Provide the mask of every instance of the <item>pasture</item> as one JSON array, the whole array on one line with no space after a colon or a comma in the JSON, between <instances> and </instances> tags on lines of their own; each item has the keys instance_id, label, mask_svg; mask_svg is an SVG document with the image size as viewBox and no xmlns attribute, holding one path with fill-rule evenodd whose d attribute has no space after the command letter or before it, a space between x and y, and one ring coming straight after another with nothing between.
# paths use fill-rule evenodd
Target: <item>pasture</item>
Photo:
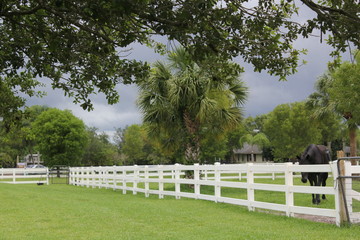
<instances>
[{"instance_id":1,"label":"pasture","mask_svg":"<svg viewBox=\"0 0 360 240\"><path fill-rule=\"evenodd\" d=\"M173 197L166 197L160 200L155 194L146 199L143 194L132 195L131 193L125 195L120 191L105 189L78 187L66 185L48 185L38 186L34 184L24 185L15 185L0 183L0 201L1 205L0 224L0 240L25 239L143 239L300 239L311 239L321 237L321 239L358 239L360 234L360 226L355 226L339 228L332 224L318 223L305 220L257 212L249 212L247 208L228 204L224 204L207 201L182 198L177 200ZM271 201L276 201L277 197L269 196L265 191L263 197ZM310 199L308 195L304 195L304 204L310 204ZM228 195L235 194L229 189Z\"/></svg>"}]
</instances>

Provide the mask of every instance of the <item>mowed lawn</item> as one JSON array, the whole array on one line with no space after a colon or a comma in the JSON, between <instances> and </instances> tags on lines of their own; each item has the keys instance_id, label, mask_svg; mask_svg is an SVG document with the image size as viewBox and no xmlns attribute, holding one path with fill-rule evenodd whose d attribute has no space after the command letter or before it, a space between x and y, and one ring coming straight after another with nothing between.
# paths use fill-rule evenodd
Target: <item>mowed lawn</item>
<instances>
[{"instance_id":1,"label":"mowed lawn","mask_svg":"<svg viewBox=\"0 0 360 240\"><path fill-rule=\"evenodd\" d=\"M24 185L15 185L0 183L0 240L17 239L32 239L36 240L51 239L142 239L279 239L360 239L360 227L356 226L340 228L330 224L320 223L257 212L250 212L244 207L183 198L179 200L169 197L160 200L156 195L145 198L143 194L134 195L130 193L123 195L121 191L114 191L110 189L98 189L79 187L59 184L39 186L34 184Z\"/></svg>"}]
</instances>

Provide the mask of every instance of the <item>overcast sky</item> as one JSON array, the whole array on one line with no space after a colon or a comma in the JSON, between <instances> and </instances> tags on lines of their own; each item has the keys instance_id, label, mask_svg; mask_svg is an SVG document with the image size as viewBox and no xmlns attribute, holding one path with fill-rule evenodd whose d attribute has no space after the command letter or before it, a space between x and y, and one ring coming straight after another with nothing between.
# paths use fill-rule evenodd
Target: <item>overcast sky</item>
<instances>
[{"instance_id":1,"label":"overcast sky","mask_svg":"<svg viewBox=\"0 0 360 240\"><path fill-rule=\"evenodd\" d=\"M249 96L244 108L245 117L268 113L274 109L277 105L292 102L305 100L314 90L314 84L318 77L326 71L328 61L332 60L329 55L332 50L325 42L320 43L319 38L314 38L298 40L295 45L298 49L304 48L308 49L308 54L303 56L302 59L306 60L308 64L299 67L297 73L289 77L287 82L279 82L277 78L270 76L266 73L254 73L251 65L242 63L241 58L235 60L245 68L242 78L249 88ZM136 85L121 85L117 86L120 96L120 103L113 105L107 105L105 97L101 94L96 95L92 99L95 108L92 112L84 111L80 106L73 103L71 98L66 98L61 90L52 90L49 82L46 88L42 88L47 92L47 96L40 98L32 98L28 99L27 105L44 105L61 109L69 109L78 117L84 121L87 126L97 128L102 132L113 133L115 128L123 128L128 125L141 123L141 115L136 106L136 100L138 93ZM140 45L133 45L133 49L132 54L128 57L152 63L157 60L163 60L164 57L154 53L152 50ZM343 57L348 58L349 53Z\"/></svg>"}]
</instances>

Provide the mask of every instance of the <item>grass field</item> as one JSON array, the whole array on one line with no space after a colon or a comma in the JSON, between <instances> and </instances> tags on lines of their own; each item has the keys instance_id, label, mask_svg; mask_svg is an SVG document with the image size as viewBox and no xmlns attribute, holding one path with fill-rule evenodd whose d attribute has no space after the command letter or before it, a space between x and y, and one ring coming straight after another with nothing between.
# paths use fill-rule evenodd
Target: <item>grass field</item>
<instances>
[{"instance_id":1,"label":"grass field","mask_svg":"<svg viewBox=\"0 0 360 240\"><path fill-rule=\"evenodd\" d=\"M249 212L246 208L242 207L199 200L185 199L176 200L170 197L160 200L155 195L145 198L143 194L134 195L130 194L123 195L120 191L86 188L59 184L38 186L33 184L29 185L13 185L0 183L0 240L21 239L143 239L298 239L359 239L360 233L360 227L356 226L341 228L329 224L312 222L305 220L256 212Z\"/></svg>"}]
</instances>

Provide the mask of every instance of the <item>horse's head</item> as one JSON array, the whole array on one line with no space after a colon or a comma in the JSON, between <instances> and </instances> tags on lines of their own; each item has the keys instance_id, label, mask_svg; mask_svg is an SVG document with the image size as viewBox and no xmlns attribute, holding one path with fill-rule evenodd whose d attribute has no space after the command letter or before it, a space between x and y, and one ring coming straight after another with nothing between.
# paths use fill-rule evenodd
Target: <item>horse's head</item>
<instances>
[{"instance_id":1,"label":"horse's head","mask_svg":"<svg viewBox=\"0 0 360 240\"><path fill-rule=\"evenodd\" d=\"M305 165L310 164L310 155L306 152L302 154L301 157L297 156L298 162L299 160L299 165ZM302 177L301 180L304 183L306 183L308 179L308 172L301 172Z\"/></svg>"}]
</instances>

